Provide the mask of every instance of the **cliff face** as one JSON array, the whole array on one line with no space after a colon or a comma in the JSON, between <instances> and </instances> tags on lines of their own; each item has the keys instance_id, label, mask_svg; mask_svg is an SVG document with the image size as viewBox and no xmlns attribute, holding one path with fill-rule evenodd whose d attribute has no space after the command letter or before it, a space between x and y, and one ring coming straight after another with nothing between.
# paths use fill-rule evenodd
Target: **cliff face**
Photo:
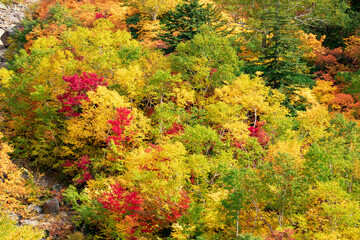
<instances>
[{"instance_id":1,"label":"cliff face","mask_svg":"<svg viewBox=\"0 0 360 240\"><path fill-rule=\"evenodd\" d=\"M26 7L28 3L26 2L25 2L21 4L14 4L10 6L6 6L2 4L0 4L0 28L7 30L14 28L14 27L20 23L23 18L24 18L25 14Z\"/></svg>"},{"instance_id":2,"label":"cliff face","mask_svg":"<svg viewBox=\"0 0 360 240\"><path fill-rule=\"evenodd\" d=\"M9 45L8 38L14 30L18 27L22 20L25 16L25 13L27 9L30 4L34 3L35 2L31 0L27 0L20 4L15 3L11 5L7 6L1 3L0 4L0 67L4 67L6 64L6 59L3 57L6 50Z\"/></svg>"}]
</instances>

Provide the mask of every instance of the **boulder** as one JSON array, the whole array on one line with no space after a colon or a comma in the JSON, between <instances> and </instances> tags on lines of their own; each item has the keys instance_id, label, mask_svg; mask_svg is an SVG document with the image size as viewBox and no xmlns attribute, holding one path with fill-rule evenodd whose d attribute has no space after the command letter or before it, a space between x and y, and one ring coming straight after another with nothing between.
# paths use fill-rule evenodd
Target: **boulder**
<instances>
[{"instance_id":1,"label":"boulder","mask_svg":"<svg viewBox=\"0 0 360 240\"><path fill-rule=\"evenodd\" d=\"M0 28L0 39L5 32L5 30ZM0 46L1 46L5 45L1 42L3 41L0 41Z\"/></svg>"},{"instance_id":2,"label":"boulder","mask_svg":"<svg viewBox=\"0 0 360 240\"><path fill-rule=\"evenodd\" d=\"M45 214L56 213L59 211L59 203L58 199L54 198L52 199L47 201L43 204L42 209Z\"/></svg>"},{"instance_id":3,"label":"boulder","mask_svg":"<svg viewBox=\"0 0 360 240\"><path fill-rule=\"evenodd\" d=\"M5 32L1 35L0 39L3 45L3 46L8 47L10 46L10 44L8 40L9 40L10 32L8 31L3 31Z\"/></svg>"},{"instance_id":4,"label":"boulder","mask_svg":"<svg viewBox=\"0 0 360 240\"><path fill-rule=\"evenodd\" d=\"M38 226L39 224L39 222L35 220L30 220L26 219L21 221L21 225L25 225Z\"/></svg>"},{"instance_id":5,"label":"boulder","mask_svg":"<svg viewBox=\"0 0 360 240\"><path fill-rule=\"evenodd\" d=\"M8 212L8 215L10 219L17 222L21 220L23 218L21 214L9 211L5 211Z\"/></svg>"},{"instance_id":6,"label":"boulder","mask_svg":"<svg viewBox=\"0 0 360 240\"><path fill-rule=\"evenodd\" d=\"M38 214L42 213L42 209L41 206L33 204L29 205L27 208L30 212L34 212L34 213Z\"/></svg>"},{"instance_id":7,"label":"boulder","mask_svg":"<svg viewBox=\"0 0 360 240\"><path fill-rule=\"evenodd\" d=\"M20 17L16 16L18 15L13 14L11 16L10 14L9 20L11 24L20 24L21 20Z\"/></svg>"}]
</instances>

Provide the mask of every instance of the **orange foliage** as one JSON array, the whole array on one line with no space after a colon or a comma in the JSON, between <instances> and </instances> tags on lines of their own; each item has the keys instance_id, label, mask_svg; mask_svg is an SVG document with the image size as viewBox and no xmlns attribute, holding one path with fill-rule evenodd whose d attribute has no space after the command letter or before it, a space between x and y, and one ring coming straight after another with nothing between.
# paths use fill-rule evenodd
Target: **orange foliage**
<instances>
[{"instance_id":1,"label":"orange foliage","mask_svg":"<svg viewBox=\"0 0 360 240\"><path fill-rule=\"evenodd\" d=\"M24 210L24 206L22 202L30 193L29 189L26 187L26 183L23 177L22 178L23 171L18 168L15 164L13 164L8 155L8 153L12 152L12 148L6 143L0 143L0 203L0 207L8 210L20 210L20 209ZM0 137L2 137L2 134L0 134Z\"/></svg>"},{"instance_id":2,"label":"orange foliage","mask_svg":"<svg viewBox=\"0 0 360 240\"><path fill-rule=\"evenodd\" d=\"M46 28L42 28L39 26L37 26L28 34L26 36L27 43L23 45L25 49L29 54L30 50L31 46L32 46L34 41L40 37L45 36L54 36L60 38L65 30L66 30L66 26L64 25L60 25L60 26L54 23L50 23Z\"/></svg>"},{"instance_id":3,"label":"orange foliage","mask_svg":"<svg viewBox=\"0 0 360 240\"><path fill-rule=\"evenodd\" d=\"M314 63L321 70L317 73L319 74L319 78L324 80L331 81L335 81L335 75L340 72L355 72L359 69L360 65L360 38L357 36L352 36L344 40L347 46L344 50L340 47L335 49L326 49L321 52L318 52L318 56L316 58Z\"/></svg>"},{"instance_id":4,"label":"orange foliage","mask_svg":"<svg viewBox=\"0 0 360 240\"><path fill-rule=\"evenodd\" d=\"M319 70L316 74L318 74L317 85L314 89L315 94L321 103L328 104L333 110L342 112L349 116L358 116L358 107L354 107L360 105L355 101L357 96L346 93L343 93L344 89L348 89L351 83L343 73L353 73L359 70L360 66L360 37L356 35L344 39L347 48L326 49L322 52L318 52L318 56L313 60ZM331 85L333 84L325 82L331 82L337 85L335 89ZM330 96L336 92L337 92L334 96Z\"/></svg>"},{"instance_id":5,"label":"orange foliage","mask_svg":"<svg viewBox=\"0 0 360 240\"><path fill-rule=\"evenodd\" d=\"M343 93L337 93L332 101L333 107L335 109L347 112L348 111L352 108L354 103L354 97L353 99L352 95Z\"/></svg>"},{"instance_id":6,"label":"orange foliage","mask_svg":"<svg viewBox=\"0 0 360 240\"><path fill-rule=\"evenodd\" d=\"M347 44L346 51L347 51L349 56L355 59L357 67L360 67L360 36L357 36L355 35L345 39L346 46Z\"/></svg>"},{"instance_id":7,"label":"orange foliage","mask_svg":"<svg viewBox=\"0 0 360 240\"><path fill-rule=\"evenodd\" d=\"M353 115L356 119L360 119L360 101L359 101L357 102L353 105L353 106L354 112L353 110Z\"/></svg>"},{"instance_id":8,"label":"orange foliage","mask_svg":"<svg viewBox=\"0 0 360 240\"><path fill-rule=\"evenodd\" d=\"M315 63L320 70L321 71L317 72L319 76L319 78L328 81L335 81L335 77L338 72L346 72L351 71L351 67L345 63L349 62L347 61L342 61L342 60L347 58L346 54L343 50L342 48L331 49L326 49L324 53L320 55L315 59Z\"/></svg>"},{"instance_id":9,"label":"orange foliage","mask_svg":"<svg viewBox=\"0 0 360 240\"><path fill-rule=\"evenodd\" d=\"M92 27L93 23L97 18L97 14L101 14L112 22L117 30L119 29L123 30L127 29L127 25L125 21L126 18L138 12L138 10L129 6L126 6L118 1L98 0L79 1L67 0L44 0L40 5L36 11L35 16L39 17L42 20L46 19L49 14L49 9L57 3L61 1L61 5L71 10L71 15L80 22L80 25Z\"/></svg>"},{"instance_id":10,"label":"orange foliage","mask_svg":"<svg viewBox=\"0 0 360 240\"><path fill-rule=\"evenodd\" d=\"M326 37L326 35L324 35L318 40L314 34L308 33L303 32L305 31L300 31L299 33L299 37L302 43L300 47L305 51L304 57L310 61L314 61L318 55L325 53L325 49L322 45L322 44Z\"/></svg>"}]
</instances>

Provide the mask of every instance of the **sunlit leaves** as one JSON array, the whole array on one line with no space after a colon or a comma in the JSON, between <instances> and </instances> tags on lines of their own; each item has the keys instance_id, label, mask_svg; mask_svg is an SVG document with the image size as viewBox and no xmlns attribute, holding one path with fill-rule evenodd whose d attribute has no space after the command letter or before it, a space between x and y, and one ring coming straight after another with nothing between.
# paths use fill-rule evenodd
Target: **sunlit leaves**
<instances>
[{"instance_id":1,"label":"sunlit leaves","mask_svg":"<svg viewBox=\"0 0 360 240\"><path fill-rule=\"evenodd\" d=\"M347 48L330 50L321 47L325 38L299 32L291 18L314 12L303 12L302 1L290 1L276 8L281 3L271 0L263 2L244 1L241 10L244 15L226 17L238 21L247 19L242 26L256 28L256 35L249 39L251 31L241 32L242 36L224 36L208 27L193 26L189 39L181 38L177 29L168 29L174 38L179 37L175 52L166 56L158 48L165 47L152 38L159 29L158 14L172 8L176 1L132 1L137 9L118 2L100 0L75 2L65 0L62 4L49 0L40 4L37 13L44 23L29 20L14 41L20 46L26 34L29 40L25 50L15 51L15 55L8 63L9 69L0 69L2 120L2 127L7 130L14 145L16 158L30 159L47 167L62 169L64 178L72 179L81 193L71 186L65 194L68 202L78 214L77 219L89 229L89 238L110 239L140 238L153 239L167 238L184 239L241 239L261 237L269 239L314 237L320 239L358 236L358 199L360 192L359 130L357 125L342 117L332 117L330 110L346 112L347 116L357 117L356 108L359 104L358 83L358 36L353 36L346 40ZM302 68L304 60L319 73L316 86L312 89L299 87L312 68ZM5 192L10 188L22 193L23 181L14 180L15 186L5 180L12 175L2 176ZM3 144L4 156L3 172L10 172L14 169L5 153L9 149ZM133 40L130 32L124 31L131 24L131 28L138 28L138 40ZM9 194L7 198L17 204L18 196ZM316 6L307 1L305 6L315 10ZM189 23L195 19L184 19Z\"/></svg>"},{"instance_id":2,"label":"sunlit leaves","mask_svg":"<svg viewBox=\"0 0 360 240\"><path fill-rule=\"evenodd\" d=\"M34 227L30 225L26 225L20 226L8 216L5 212L1 212L0 215L0 238L10 240L15 240L20 238L26 240L41 239L39 238L46 237L43 235L45 235L42 231L38 229L34 229Z\"/></svg>"},{"instance_id":3,"label":"sunlit leaves","mask_svg":"<svg viewBox=\"0 0 360 240\"><path fill-rule=\"evenodd\" d=\"M314 224L310 229L313 235L320 236L337 234L339 238L348 239L354 239L358 237L360 233L356 228L358 222L360 211L358 203L356 200L351 199L350 194L343 190L337 181L331 181L323 183L318 183L314 189L310 190L310 194L312 203L311 209L307 213L307 217L310 224Z\"/></svg>"},{"instance_id":4,"label":"sunlit leaves","mask_svg":"<svg viewBox=\"0 0 360 240\"><path fill-rule=\"evenodd\" d=\"M210 155L216 153L223 145L222 141L220 141L220 140L217 133L212 129L208 127L200 125L196 125L193 127L190 126L186 128L183 137L182 135L182 139L184 142L185 146L190 153L195 153L199 154Z\"/></svg>"},{"instance_id":5,"label":"sunlit leaves","mask_svg":"<svg viewBox=\"0 0 360 240\"><path fill-rule=\"evenodd\" d=\"M309 141L317 140L323 137L327 134L325 130L329 125L330 116L328 111L326 107L321 105L316 105L304 112L299 113L299 115L297 118L300 122L300 133Z\"/></svg>"},{"instance_id":6,"label":"sunlit leaves","mask_svg":"<svg viewBox=\"0 0 360 240\"><path fill-rule=\"evenodd\" d=\"M215 32L208 30L204 30L203 32L198 34L190 41L179 44L173 57L172 60L173 69L181 73L187 81L191 83L194 89L198 90L204 93L211 90L216 87L231 83L238 72L239 62L235 53L235 50L231 47L229 42L226 38L219 35Z\"/></svg>"}]
</instances>

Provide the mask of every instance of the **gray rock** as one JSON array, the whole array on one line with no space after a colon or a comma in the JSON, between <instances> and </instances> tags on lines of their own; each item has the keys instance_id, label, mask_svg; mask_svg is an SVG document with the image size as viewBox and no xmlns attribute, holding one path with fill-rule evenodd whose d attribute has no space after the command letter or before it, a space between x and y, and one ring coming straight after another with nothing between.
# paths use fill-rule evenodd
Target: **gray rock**
<instances>
[{"instance_id":1,"label":"gray rock","mask_svg":"<svg viewBox=\"0 0 360 240\"><path fill-rule=\"evenodd\" d=\"M41 206L33 204L32 204L30 205L29 205L27 209L31 212L36 212L34 213L38 214L42 213L42 209Z\"/></svg>"},{"instance_id":2,"label":"gray rock","mask_svg":"<svg viewBox=\"0 0 360 240\"><path fill-rule=\"evenodd\" d=\"M63 189L63 185L61 184L55 184L53 185L52 186L52 190L55 191L61 191L59 190Z\"/></svg>"},{"instance_id":3,"label":"gray rock","mask_svg":"<svg viewBox=\"0 0 360 240\"><path fill-rule=\"evenodd\" d=\"M9 218L12 220L17 222L22 219L22 215L20 215L20 214L8 211L7 210Z\"/></svg>"},{"instance_id":4,"label":"gray rock","mask_svg":"<svg viewBox=\"0 0 360 240\"><path fill-rule=\"evenodd\" d=\"M58 199L54 198L52 199L47 201L43 204L42 208L44 213L49 214L51 213L55 213L59 211L59 203Z\"/></svg>"},{"instance_id":5,"label":"gray rock","mask_svg":"<svg viewBox=\"0 0 360 240\"><path fill-rule=\"evenodd\" d=\"M22 220L21 223L23 225L30 225L35 226L39 225L39 222L34 220L30 220L24 219L26 220Z\"/></svg>"},{"instance_id":6,"label":"gray rock","mask_svg":"<svg viewBox=\"0 0 360 240\"><path fill-rule=\"evenodd\" d=\"M59 215L59 217L63 219L64 218L68 218L69 216L69 214L65 212L60 212Z\"/></svg>"},{"instance_id":7,"label":"gray rock","mask_svg":"<svg viewBox=\"0 0 360 240\"><path fill-rule=\"evenodd\" d=\"M18 24L22 21L17 17L18 16L12 15L9 17L9 21L13 24Z\"/></svg>"},{"instance_id":8,"label":"gray rock","mask_svg":"<svg viewBox=\"0 0 360 240\"><path fill-rule=\"evenodd\" d=\"M10 46L10 43L8 41L10 34L10 32L8 31L6 31L1 35L0 39L3 45L6 47Z\"/></svg>"},{"instance_id":9,"label":"gray rock","mask_svg":"<svg viewBox=\"0 0 360 240\"><path fill-rule=\"evenodd\" d=\"M0 28L0 39L1 37L5 32L5 30ZM0 46L1 46L5 45L1 42L3 41L0 41Z\"/></svg>"},{"instance_id":10,"label":"gray rock","mask_svg":"<svg viewBox=\"0 0 360 240\"><path fill-rule=\"evenodd\" d=\"M35 220L37 221L41 221L46 218L46 215L44 214L40 214L36 216Z\"/></svg>"}]
</instances>

